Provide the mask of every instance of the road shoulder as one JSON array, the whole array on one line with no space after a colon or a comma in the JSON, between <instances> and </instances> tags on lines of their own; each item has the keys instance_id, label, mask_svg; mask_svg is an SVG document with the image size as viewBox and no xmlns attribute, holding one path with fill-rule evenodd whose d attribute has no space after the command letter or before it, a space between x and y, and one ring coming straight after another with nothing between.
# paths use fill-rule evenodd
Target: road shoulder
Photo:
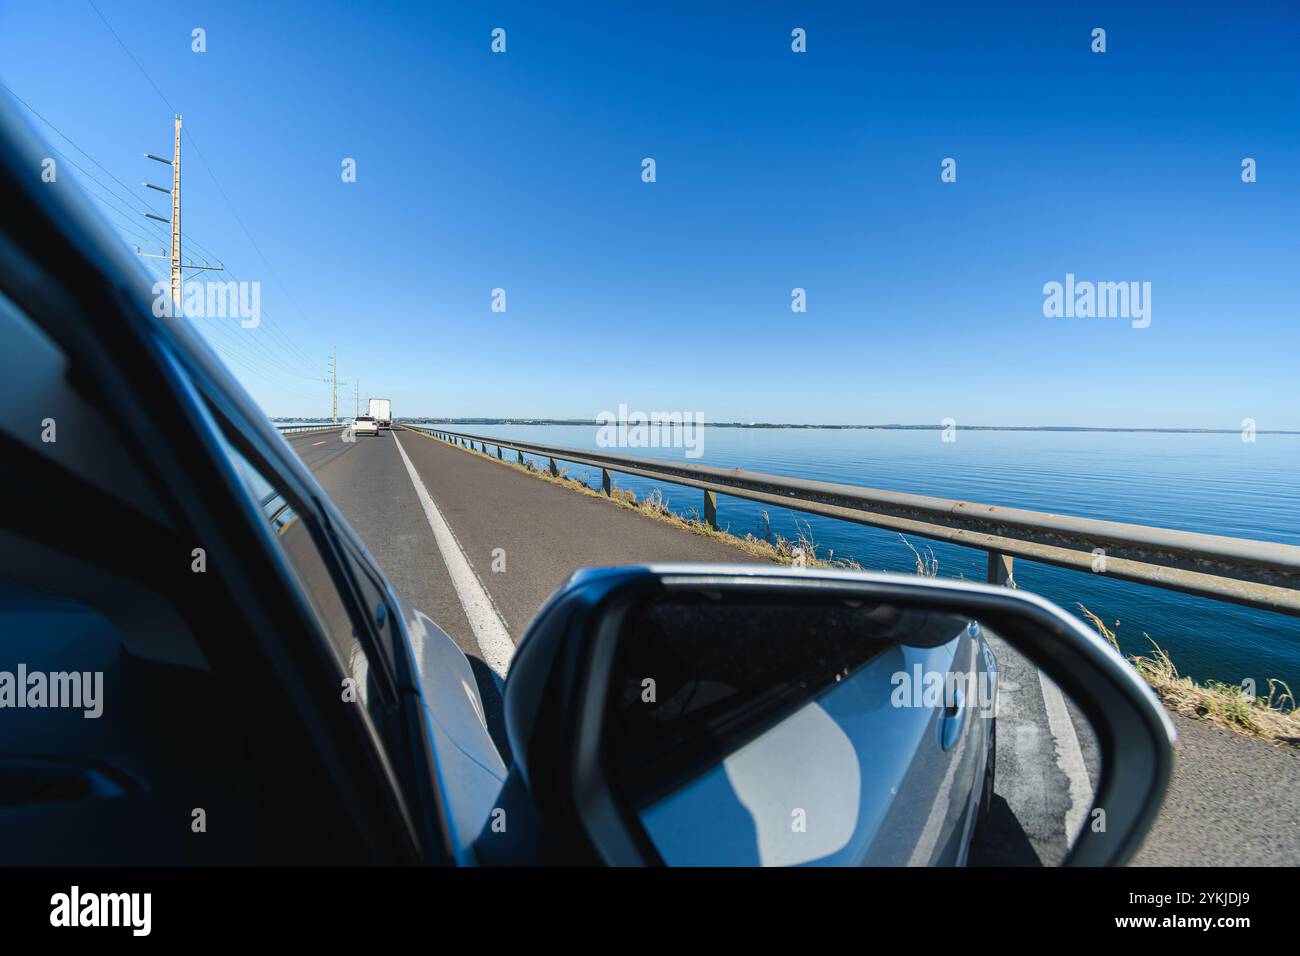
<instances>
[{"instance_id":1,"label":"road shoulder","mask_svg":"<svg viewBox=\"0 0 1300 956\"><path fill-rule=\"evenodd\" d=\"M1159 817L1131 864L1144 866L1295 866L1300 863L1300 755L1294 749L1277 747L1210 724L1175 714L1171 716L1178 733L1173 776Z\"/></svg>"}]
</instances>

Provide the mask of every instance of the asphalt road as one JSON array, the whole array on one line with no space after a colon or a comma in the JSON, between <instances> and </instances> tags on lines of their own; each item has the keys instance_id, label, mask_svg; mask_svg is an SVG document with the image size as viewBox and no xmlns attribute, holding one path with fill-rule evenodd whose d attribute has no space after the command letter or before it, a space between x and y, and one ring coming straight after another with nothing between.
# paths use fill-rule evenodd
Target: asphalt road
<instances>
[{"instance_id":1,"label":"asphalt road","mask_svg":"<svg viewBox=\"0 0 1300 956\"><path fill-rule=\"evenodd\" d=\"M1193 865L1223 867L1242 866L1300 866L1300 757L1295 750L1276 747L1197 720L1174 715L1178 736L1173 779L1161 813L1132 865L1151 866Z\"/></svg>"},{"instance_id":2,"label":"asphalt road","mask_svg":"<svg viewBox=\"0 0 1300 956\"><path fill-rule=\"evenodd\" d=\"M1089 723L1040 670L996 636L987 635L999 668L995 791L990 814L989 837L972 850L972 865L1025 866L1057 866L1065 857L1094 800L1100 772L1100 753Z\"/></svg>"},{"instance_id":3,"label":"asphalt road","mask_svg":"<svg viewBox=\"0 0 1300 956\"><path fill-rule=\"evenodd\" d=\"M364 540L396 588L446 630L473 664L493 735L508 760L500 706L502 664L490 660L484 631L497 628L510 651L546 599L579 567L665 561L755 562L741 551L533 478L424 436L400 431L344 442L335 431L285 436ZM1161 815L1134 862L1147 865L1296 865L1300 860L1300 756L1181 717L1174 778ZM971 862L1005 865L1051 865L1064 857L1069 829L1080 824L1098 774L1097 744L1083 718L1036 669L1008 647L995 645L1000 671L997 772L991 821L997 838ZM461 597L467 578L481 589L481 607ZM441 547L430 525L439 519L446 526ZM415 482L423 485L435 514L431 518Z\"/></svg>"}]
</instances>

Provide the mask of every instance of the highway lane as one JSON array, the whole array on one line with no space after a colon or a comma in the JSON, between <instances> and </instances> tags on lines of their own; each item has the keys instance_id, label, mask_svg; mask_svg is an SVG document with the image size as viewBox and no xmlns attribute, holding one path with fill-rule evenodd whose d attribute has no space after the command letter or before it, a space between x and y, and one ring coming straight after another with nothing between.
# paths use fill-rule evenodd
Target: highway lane
<instances>
[{"instance_id":1,"label":"highway lane","mask_svg":"<svg viewBox=\"0 0 1300 956\"><path fill-rule=\"evenodd\" d=\"M403 457L408 460L455 541L453 545L489 597L492 608L511 640L518 641L541 603L577 569L584 566L678 560L736 562L757 560L735 549L583 496L422 436L400 431L346 443L334 432L286 436L365 541L395 586L448 632L474 665L494 738L506 753L500 713L500 682L487 664ZM1248 745L1256 744L1198 724L1179 749L1174 785L1166 809L1136 863L1196 863L1229 855L1225 862L1294 864L1300 857L1294 819L1282 819L1294 806L1299 762L1289 753L1259 758ZM1079 821L1078 794L1098 781L1096 745L1085 722L1074 712L1073 733L1058 734L1049 716L1050 689L1039 680L1038 671L1006 647L999 654L1003 682L994 817L1002 836L1000 853L980 862L1033 864L1058 860L1065 847L1066 826ZM1259 790L1239 792L1232 813L1212 813L1215 796L1204 792L1208 777L1236 791L1231 774L1241 773ZM1249 770L1262 759L1269 773ZM1076 737L1067 748L1058 737Z\"/></svg>"},{"instance_id":2,"label":"highway lane","mask_svg":"<svg viewBox=\"0 0 1300 956\"><path fill-rule=\"evenodd\" d=\"M755 563L760 560L713 539L689 534L630 511L609 505L409 432L395 432L488 589L512 636L518 640L543 602L581 567L671 561Z\"/></svg>"},{"instance_id":3,"label":"highway lane","mask_svg":"<svg viewBox=\"0 0 1300 956\"><path fill-rule=\"evenodd\" d=\"M377 436L359 436L353 442L345 441L341 431L285 435L288 441L363 540L391 583L412 605L425 613L449 634L469 660L474 671L492 737L507 760L509 753L501 709L501 684L484 661L442 557L433 538L412 483L395 448L394 433L382 432Z\"/></svg>"},{"instance_id":4,"label":"highway lane","mask_svg":"<svg viewBox=\"0 0 1300 956\"><path fill-rule=\"evenodd\" d=\"M353 444L341 441L342 429L335 431L292 433L285 436L290 442L299 456L309 468L316 471L331 460L341 455L351 448Z\"/></svg>"}]
</instances>

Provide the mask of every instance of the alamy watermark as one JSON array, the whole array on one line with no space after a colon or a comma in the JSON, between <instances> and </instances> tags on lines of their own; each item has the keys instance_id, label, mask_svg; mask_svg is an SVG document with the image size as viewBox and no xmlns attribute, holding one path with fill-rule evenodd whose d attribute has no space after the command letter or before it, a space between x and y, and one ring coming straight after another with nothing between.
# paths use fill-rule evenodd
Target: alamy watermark
<instances>
[{"instance_id":1,"label":"alamy watermark","mask_svg":"<svg viewBox=\"0 0 1300 956\"><path fill-rule=\"evenodd\" d=\"M991 709L995 699L995 676L987 671L942 671L926 670L917 662L911 671L897 671L890 677L893 688L890 699L891 705L897 708L924 708L976 706L987 716L993 716Z\"/></svg>"},{"instance_id":2,"label":"alamy watermark","mask_svg":"<svg viewBox=\"0 0 1300 956\"><path fill-rule=\"evenodd\" d=\"M25 663L18 663L16 673L0 670L0 708L67 709L83 709L83 719L98 719L103 713L103 672L55 672L29 671Z\"/></svg>"},{"instance_id":3,"label":"alamy watermark","mask_svg":"<svg viewBox=\"0 0 1300 956\"><path fill-rule=\"evenodd\" d=\"M260 324L260 282L229 281L225 282L191 280L181 285L182 296L179 305L172 299L169 281L159 280L151 287L154 296L153 313L156 318L172 318L181 315L187 318L239 318L241 328L257 328Z\"/></svg>"},{"instance_id":4,"label":"alamy watermark","mask_svg":"<svg viewBox=\"0 0 1300 956\"><path fill-rule=\"evenodd\" d=\"M1074 273L1066 273L1065 282L1049 281L1041 288L1044 295L1043 315L1050 318L1065 317L1132 318L1132 328L1147 328L1151 323L1151 285L1150 281L1112 282L1076 281Z\"/></svg>"},{"instance_id":5,"label":"alamy watermark","mask_svg":"<svg viewBox=\"0 0 1300 956\"><path fill-rule=\"evenodd\" d=\"M86 927L112 927L129 928L134 936L148 936L151 931L151 892L98 893L81 891L79 885L72 885L68 892L53 894L50 899L51 911L49 919L51 926L67 928Z\"/></svg>"},{"instance_id":6,"label":"alamy watermark","mask_svg":"<svg viewBox=\"0 0 1300 956\"><path fill-rule=\"evenodd\" d=\"M597 445L602 448L684 448L686 458L698 458L703 454L704 416L699 412L651 412L629 411L627 404L619 404L617 412L602 411L595 417L599 428L597 434Z\"/></svg>"}]
</instances>

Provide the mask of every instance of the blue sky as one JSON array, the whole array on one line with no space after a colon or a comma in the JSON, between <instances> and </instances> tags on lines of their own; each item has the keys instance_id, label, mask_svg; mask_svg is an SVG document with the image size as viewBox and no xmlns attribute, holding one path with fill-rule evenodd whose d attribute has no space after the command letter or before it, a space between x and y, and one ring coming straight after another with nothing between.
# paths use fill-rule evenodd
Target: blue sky
<instances>
[{"instance_id":1,"label":"blue sky","mask_svg":"<svg viewBox=\"0 0 1300 956\"><path fill-rule=\"evenodd\" d=\"M699 411L709 420L1162 426L1300 428L1300 239L1300 10L1293 3L1063 4L755 4L743 14L693 5L94 2L186 123L184 230L244 280L262 282L263 326L208 329L252 394L272 416L328 413L327 353L338 346L341 410L351 413L353 390L392 398L395 414L586 417L617 408ZM131 187L166 172L139 154L170 150L171 112L85 0L33 4L0 0L0 80ZM1044 318L1042 285L1070 273L1082 280L1151 282L1152 325L1141 330L1122 319ZM48 139L114 188L118 186L34 118ZM106 212L130 243L153 226ZM1258 160L1258 183L1241 183L1242 158ZM807 289L807 313L791 313L791 288ZM808 53L790 51L792 28L807 29ZM1107 29L1107 53L1090 52L1092 28ZM943 158L957 159L957 183L939 181ZM507 53L490 52L492 28L507 30ZM207 53L191 52L192 28L207 30ZM343 158L357 159L357 183L341 182ZM642 158L656 159L657 183L641 182ZM494 287L506 289L507 313L490 311Z\"/></svg>"}]
</instances>

